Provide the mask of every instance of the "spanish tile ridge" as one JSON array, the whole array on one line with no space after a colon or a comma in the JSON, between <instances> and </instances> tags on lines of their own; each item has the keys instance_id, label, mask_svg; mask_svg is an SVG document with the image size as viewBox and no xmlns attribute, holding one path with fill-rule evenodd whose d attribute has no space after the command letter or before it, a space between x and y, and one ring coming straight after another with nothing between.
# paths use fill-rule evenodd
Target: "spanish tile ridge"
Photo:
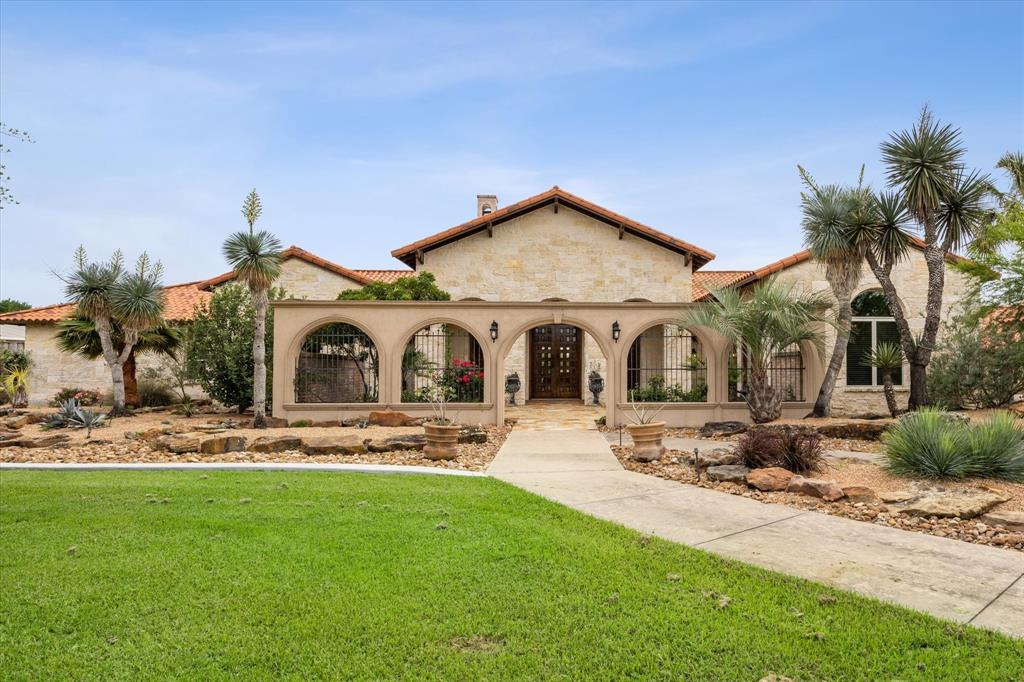
<instances>
[{"instance_id":1,"label":"spanish tile ridge","mask_svg":"<svg viewBox=\"0 0 1024 682\"><path fill-rule=\"evenodd\" d=\"M488 214L477 217L448 229L393 250L390 255L400 259L417 251L484 226L493 221L554 198L558 198L603 216L609 220L620 223L657 240L689 252L707 261L714 260L715 254L693 244L667 234L578 196L555 185L548 190L508 205Z\"/></svg>"},{"instance_id":2,"label":"spanish tile ridge","mask_svg":"<svg viewBox=\"0 0 1024 682\"><path fill-rule=\"evenodd\" d=\"M17 311L0 314L0 323L19 324L45 324L57 322L71 316L75 310L75 304L64 302ZM186 301L168 300L165 318L171 321L179 321L191 318L190 312L196 301L190 300ZM184 290L193 289L198 294L206 294L198 287L205 280L198 280L188 282L169 285L162 287L165 294ZM189 310L185 311L177 310L183 305L191 304Z\"/></svg>"},{"instance_id":3,"label":"spanish tile ridge","mask_svg":"<svg viewBox=\"0 0 1024 682\"><path fill-rule=\"evenodd\" d=\"M295 245L291 245L281 252L282 260L294 257L353 280L361 284L367 284L372 280L358 272L327 260ZM234 279L235 275L234 271L229 271L200 282L199 288L206 289Z\"/></svg>"}]
</instances>

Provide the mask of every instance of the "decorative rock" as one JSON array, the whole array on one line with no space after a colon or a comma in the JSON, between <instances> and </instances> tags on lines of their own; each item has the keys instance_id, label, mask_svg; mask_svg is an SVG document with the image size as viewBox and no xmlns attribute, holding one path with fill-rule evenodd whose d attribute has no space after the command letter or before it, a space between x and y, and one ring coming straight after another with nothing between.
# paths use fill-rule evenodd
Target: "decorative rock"
<instances>
[{"instance_id":1,"label":"decorative rock","mask_svg":"<svg viewBox=\"0 0 1024 682\"><path fill-rule=\"evenodd\" d=\"M842 491L847 499L852 502L875 502L879 500L878 494L872 489L865 486L851 485L842 487Z\"/></svg>"},{"instance_id":2,"label":"decorative rock","mask_svg":"<svg viewBox=\"0 0 1024 682\"><path fill-rule=\"evenodd\" d=\"M362 440L352 434L347 436L330 436L306 438L302 438L302 451L308 455L343 454L349 455L362 453L366 451L366 447Z\"/></svg>"},{"instance_id":3,"label":"decorative rock","mask_svg":"<svg viewBox=\"0 0 1024 682\"><path fill-rule=\"evenodd\" d=\"M906 502L911 500L918 496L917 494L906 491L889 491L878 493L878 496L881 501L888 504L896 504Z\"/></svg>"},{"instance_id":4,"label":"decorative rock","mask_svg":"<svg viewBox=\"0 0 1024 682\"><path fill-rule=\"evenodd\" d=\"M388 427L397 427L405 425L410 419L410 416L401 412L388 410L382 411L370 411L368 420L369 424Z\"/></svg>"},{"instance_id":5,"label":"decorative rock","mask_svg":"<svg viewBox=\"0 0 1024 682\"><path fill-rule=\"evenodd\" d=\"M19 438L0 441L0 448L5 447L44 448L66 444L70 440L67 435L59 434L52 434L33 438Z\"/></svg>"},{"instance_id":6,"label":"decorative rock","mask_svg":"<svg viewBox=\"0 0 1024 682\"><path fill-rule=\"evenodd\" d=\"M731 448L716 448L709 451L700 453L699 457L700 463L702 468L735 464L739 463L740 459L739 455ZM688 458L692 464L694 459L691 452Z\"/></svg>"},{"instance_id":7,"label":"decorative rock","mask_svg":"<svg viewBox=\"0 0 1024 682\"><path fill-rule=\"evenodd\" d=\"M990 492L979 491L975 492L966 491L960 492L947 491L943 492L928 493L907 502L901 507L900 511L912 515L925 517L932 516L943 518L957 517L961 519L970 519L981 515L1007 499L1005 496Z\"/></svg>"},{"instance_id":8,"label":"decorative rock","mask_svg":"<svg viewBox=\"0 0 1024 682\"><path fill-rule=\"evenodd\" d=\"M280 436L265 436L258 438L249 445L248 450L252 452L265 453L276 453L291 450L299 450L302 446L302 439L296 436L282 435Z\"/></svg>"},{"instance_id":9,"label":"decorative rock","mask_svg":"<svg viewBox=\"0 0 1024 682\"><path fill-rule=\"evenodd\" d=\"M748 426L742 422L734 421L726 421L722 422L706 422L700 430L701 437L708 438L714 436L726 436L735 435L743 433L747 430Z\"/></svg>"},{"instance_id":10,"label":"decorative rock","mask_svg":"<svg viewBox=\"0 0 1024 682\"><path fill-rule=\"evenodd\" d=\"M342 419L339 424L344 427L354 427L364 425L366 424L367 420L365 417L349 417L351 418Z\"/></svg>"},{"instance_id":11,"label":"decorative rock","mask_svg":"<svg viewBox=\"0 0 1024 682\"><path fill-rule=\"evenodd\" d=\"M785 491L795 474L781 467L766 467L752 470L746 477L747 484L762 491Z\"/></svg>"},{"instance_id":12,"label":"decorative rock","mask_svg":"<svg viewBox=\"0 0 1024 682\"><path fill-rule=\"evenodd\" d=\"M173 453L183 453L198 452L200 445L200 434L182 434L160 439L159 443L164 448Z\"/></svg>"},{"instance_id":13,"label":"decorative rock","mask_svg":"<svg viewBox=\"0 0 1024 682\"><path fill-rule=\"evenodd\" d=\"M806 478L802 476L796 475L791 480L786 489L787 492L803 494L809 496L816 497L830 502L838 500L844 497L843 489L838 486L835 482L818 479Z\"/></svg>"},{"instance_id":14,"label":"decorative rock","mask_svg":"<svg viewBox=\"0 0 1024 682\"><path fill-rule=\"evenodd\" d=\"M288 427L288 423L287 419L283 418L270 416L265 416L265 424L267 428L284 428Z\"/></svg>"},{"instance_id":15,"label":"decorative rock","mask_svg":"<svg viewBox=\"0 0 1024 682\"><path fill-rule=\"evenodd\" d=\"M984 514L981 519L991 525L1001 525L1008 530L1015 531L1024 531L1024 512L1018 511L995 511Z\"/></svg>"},{"instance_id":16,"label":"decorative rock","mask_svg":"<svg viewBox=\"0 0 1024 682\"><path fill-rule=\"evenodd\" d=\"M461 429L458 436L458 443L463 444L473 443L478 444L486 443L488 439L487 433L480 426L466 426Z\"/></svg>"},{"instance_id":17,"label":"decorative rock","mask_svg":"<svg viewBox=\"0 0 1024 682\"><path fill-rule=\"evenodd\" d=\"M878 441L890 424L886 421L871 421L869 422L841 422L817 426L816 431L823 437L843 439Z\"/></svg>"},{"instance_id":18,"label":"decorative rock","mask_svg":"<svg viewBox=\"0 0 1024 682\"><path fill-rule=\"evenodd\" d=\"M741 484L745 484L747 475L752 471L747 467L740 465L722 465L709 467L705 472L708 478L713 481L724 482L729 482Z\"/></svg>"},{"instance_id":19,"label":"decorative rock","mask_svg":"<svg viewBox=\"0 0 1024 682\"><path fill-rule=\"evenodd\" d=\"M371 439L366 439L363 441L368 451L376 453L400 451L422 451L426 444L426 437L422 434L408 434L410 435L397 436L385 438Z\"/></svg>"}]
</instances>

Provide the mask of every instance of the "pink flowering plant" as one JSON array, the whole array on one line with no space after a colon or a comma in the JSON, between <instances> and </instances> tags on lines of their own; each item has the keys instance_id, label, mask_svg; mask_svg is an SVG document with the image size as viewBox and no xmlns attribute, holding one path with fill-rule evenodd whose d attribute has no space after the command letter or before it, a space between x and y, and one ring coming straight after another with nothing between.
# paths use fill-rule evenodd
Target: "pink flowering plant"
<instances>
[{"instance_id":1,"label":"pink flowering plant","mask_svg":"<svg viewBox=\"0 0 1024 682\"><path fill-rule=\"evenodd\" d=\"M483 402L483 395L484 373L481 367L470 361L453 358L450 362L450 366L443 372L440 382L448 386L454 394L453 402Z\"/></svg>"},{"instance_id":2,"label":"pink flowering plant","mask_svg":"<svg viewBox=\"0 0 1024 682\"><path fill-rule=\"evenodd\" d=\"M94 406L100 404L102 400L102 395L98 389L84 389L77 387L65 387L58 391L50 401L50 406L57 407L68 400L75 400L79 406L86 407Z\"/></svg>"}]
</instances>

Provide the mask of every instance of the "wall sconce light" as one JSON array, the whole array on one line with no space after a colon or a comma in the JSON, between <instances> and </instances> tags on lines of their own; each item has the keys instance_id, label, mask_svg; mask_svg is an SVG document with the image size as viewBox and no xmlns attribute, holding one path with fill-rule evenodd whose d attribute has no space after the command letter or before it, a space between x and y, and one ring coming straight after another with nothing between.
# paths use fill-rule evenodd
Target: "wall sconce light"
<instances>
[{"instance_id":1,"label":"wall sconce light","mask_svg":"<svg viewBox=\"0 0 1024 682\"><path fill-rule=\"evenodd\" d=\"M492 341L496 341L498 337L498 328L499 330L498 324L496 320L493 320L490 326L490 336Z\"/></svg>"},{"instance_id":2,"label":"wall sconce light","mask_svg":"<svg viewBox=\"0 0 1024 682\"><path fill-rule=\"evenodd\" d=\"M621 328L619 323L617 320L612 323L612 334L613 340L617 343L620 337L621 333Z\"/></svg>"}]
</instances>

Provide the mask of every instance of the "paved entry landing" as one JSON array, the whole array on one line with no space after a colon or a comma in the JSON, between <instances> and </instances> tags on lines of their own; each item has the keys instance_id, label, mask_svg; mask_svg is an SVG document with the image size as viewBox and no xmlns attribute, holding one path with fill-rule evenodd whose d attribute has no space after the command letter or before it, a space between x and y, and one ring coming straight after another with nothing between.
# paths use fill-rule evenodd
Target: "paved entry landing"
<instances>
[{"instance_id":1,"label":"paved entry landing","mask_svg":"<svg viewBox=\"0 0 1024 682\"><path fill-rule=\"evenodd\" d=\"M843 588L943 617L1024 637L1024 556L1016 552L915 533L754 500L628 471L613 456L604 435L596 430L565 428L534 428L516 425L490 466L487 474L588 514L671 540L752 564Z\"/></svg>"}]
</instances>

